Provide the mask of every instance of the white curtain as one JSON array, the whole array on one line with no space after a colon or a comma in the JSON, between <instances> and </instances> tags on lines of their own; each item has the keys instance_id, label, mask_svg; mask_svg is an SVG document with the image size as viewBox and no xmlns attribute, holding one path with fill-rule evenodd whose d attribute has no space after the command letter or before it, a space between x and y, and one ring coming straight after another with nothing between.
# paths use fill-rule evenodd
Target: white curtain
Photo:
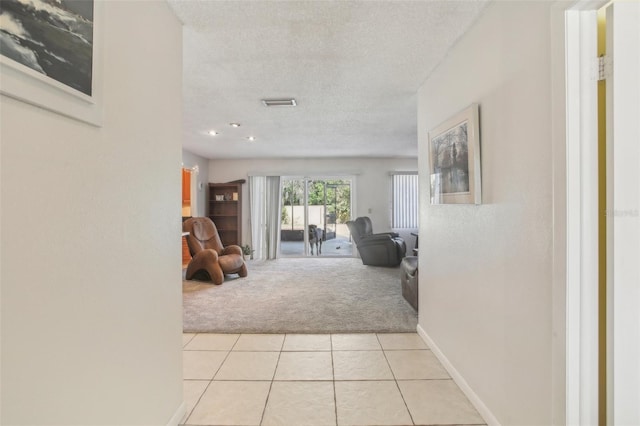
<instances>
[{"instance_id":1,"label":"white curtain","mask_svg":"<svg viewBox=\"0 0 640 426\"><path fill-rule=\"evenodd\" d=\"M191 175L190 184L190 203L191 216L201 216L198 210L198 179L199 169L197 165L190 170Z\"/></svg>"},{"instance_id":2,"label":"white curtain","mask_svg":"<svg viewBox=\"0 0 640 426\"><path fill-rule=\"evenodd\" d=\"M279 253L280 237L281 211L281 193L280 176L266 176L266 208L267 212L266 216L267 220L266 238L267 244L267 259L276 259Z\"/></svg>"},{"instance_id":3,"label":"white curtain","mask_svg":"<svg viewBox=\"0 0 640 426\"><path fill-rule=\"evenodd\" d=\"M269 259L276 259L278 255L278 250L280 239L281 192L279 176L249 176L250 217L250 221L252 244L254 259L262 260Z\"/></svg>"}]
</instances>

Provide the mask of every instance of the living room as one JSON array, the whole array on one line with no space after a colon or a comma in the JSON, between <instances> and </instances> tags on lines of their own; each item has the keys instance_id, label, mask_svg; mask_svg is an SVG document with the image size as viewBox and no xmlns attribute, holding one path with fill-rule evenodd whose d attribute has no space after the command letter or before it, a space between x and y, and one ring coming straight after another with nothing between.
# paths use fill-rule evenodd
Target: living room
<instances>
[{"instance_id":1,"label":"living room","mask_svg":"<svg viewBox=\"0 0 640 426\"><path fill-rule=\"evenodd\" d=\"M417 172L417 158L332 158L310 159L205 159L183 149L183 168L192 169L197 166L198 172L192 185L197 198L197 213L192 216L207 216L207 184L228 182L240 179L245 179L257 172L271 176L325 176L350 175L354 177L352 199L352 217L369 216L380 232L392 230L392 210L391 206L392 194L391 174L395 172ZM243 244L250 244L251 235L248 184L243 187L242 213L243 223ZM415 245L415 237L410 234L417 232L417 228L393 229L404 238L407 245L407 252L411 253Z\"/></svg>"}]
</instances>

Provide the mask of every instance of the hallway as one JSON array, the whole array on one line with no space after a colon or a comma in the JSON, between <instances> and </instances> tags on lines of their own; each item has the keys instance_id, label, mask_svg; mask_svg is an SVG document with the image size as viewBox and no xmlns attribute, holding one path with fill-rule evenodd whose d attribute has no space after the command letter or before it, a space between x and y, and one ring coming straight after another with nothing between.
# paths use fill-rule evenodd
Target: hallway
<instances>
[{"instance_id":1,"label":"hallway","mask_svg":"<svg viewBox=\"0 0 640 426\"><path fill-rule=\"evenodd\" d=\"M423 425L456 424L476 425L485 423L417 333L361 334L205 334L184 333L183 337L184 395L187 406L186 425Z\"/></svg>"}]
</instances>

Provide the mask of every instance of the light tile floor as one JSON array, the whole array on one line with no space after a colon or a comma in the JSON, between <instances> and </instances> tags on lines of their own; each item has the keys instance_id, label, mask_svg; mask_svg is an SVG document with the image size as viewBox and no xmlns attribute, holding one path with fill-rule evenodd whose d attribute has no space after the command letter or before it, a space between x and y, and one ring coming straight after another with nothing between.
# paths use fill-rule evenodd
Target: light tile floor
<instances>
[{"instance_id":1,"label":"light tile floor","mask_svg":"<svg viewBox=\"0 0 640 426\"><path fill-rule=\"evenodd\" d=\"M187 334L183 334L184 396L187 406L186 425L279 425L288 426L311 425L477 425L486 424L419 336L414 333L390 334L320 334L316 335L282 334Z\"/></svg>"}]
</instances>

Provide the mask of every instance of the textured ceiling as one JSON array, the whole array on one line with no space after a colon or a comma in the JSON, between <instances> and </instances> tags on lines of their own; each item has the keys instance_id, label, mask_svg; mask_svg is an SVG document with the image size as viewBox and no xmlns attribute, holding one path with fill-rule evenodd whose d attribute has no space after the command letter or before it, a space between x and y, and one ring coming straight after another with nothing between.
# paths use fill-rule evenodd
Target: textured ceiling
<instances>
[{"instance_id":1,"label":"textured ceiling","mask_svg":"<svg viewBox=\"0 0 640 426\"><path fill-rule=\"evenodd\" d=\"M416 91L453 44L475 20L486 5L486 1L230 1L167 0L184 24L184 111L183 148L207 158L394 157L417 157ZM264 107L261 98L291 98L297 99L297 107ZM220 133L212 137L206 133L213 129ZM238 129L228 125L233 122L242 123ZM255 142L248 141L247 136L255 136Z\"/></svg>"}]
</instances>

